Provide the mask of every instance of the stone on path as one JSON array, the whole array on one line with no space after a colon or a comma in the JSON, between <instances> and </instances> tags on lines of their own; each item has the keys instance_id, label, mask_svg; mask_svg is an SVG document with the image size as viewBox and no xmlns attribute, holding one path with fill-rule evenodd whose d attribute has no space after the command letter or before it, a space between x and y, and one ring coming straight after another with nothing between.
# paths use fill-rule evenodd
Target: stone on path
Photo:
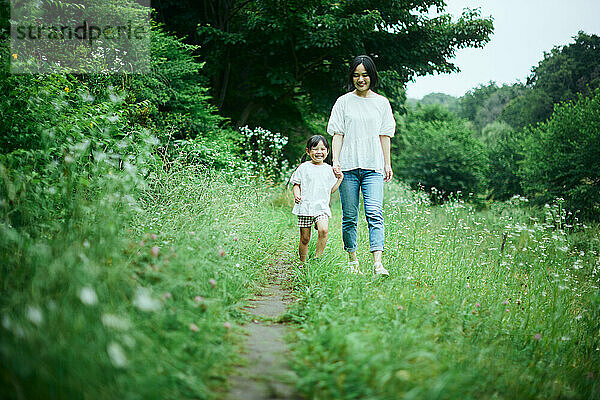
<instances>
[{"instance_id":1,"label":"stone on path","mask_svg":"<svg viewBox=\"0 0 600 400\"><path fill-rule=\"evenodd\" d=\"M278 283L273 283L265 288L265 294L257 299L250 302L250 306L246 309L257 318L244 327L248 334L243 344L245 351L243 355L246 360L245 365L241 366L235 375L230 377L231 389L226 398L228 400L262 400L269 399L290 400L299 398L294 392L293 381L295 376L288 365L287 346L283 338L286 332L286 325L271 322L286 312L286 307L284 300L285 293Z\"/></svg>"}]
</instances>

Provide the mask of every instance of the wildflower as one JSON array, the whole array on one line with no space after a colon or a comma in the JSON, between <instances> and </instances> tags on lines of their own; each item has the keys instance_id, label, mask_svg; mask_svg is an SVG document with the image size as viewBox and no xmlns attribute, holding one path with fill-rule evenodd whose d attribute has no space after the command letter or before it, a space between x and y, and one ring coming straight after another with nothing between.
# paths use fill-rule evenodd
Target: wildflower
<instances>
[{"instance_id":1,"label":"wildflower","mask_svg":"<svg viewBox=\"0 0 600 400\"><path fill-rule=\"evenodd\" d=\"M476 307L480 307L481 306L480 303L476 303L475 305Z\"/></svg>"},{"instance_id":2,"label":"wildflower","mask_svg":"<svg viewBox=\"0 0 600 400\"><path fill-rule=\"evenodd\" d=\"M160 301L156 300L157 299L152 298L149 290L145 288L139 287L137 290L135 299L133 301L133 305L139 309L143 311L156 311L160 309L161 305Z\"/></svg>"},{"instance_id":3,"label":"wildflower","mask_svg":"<svg viewBox=\"0 0 600 400\"><path fill-rule=\"evenodd\" d=\"M195 235L195 232L194 231L190 231L190 235L193 236Z\"/></svg>"},{"instance_id":4,"label":"wildflower","mask_svg":"<svg viewBox=\"0 0 600 400\"><path fill-rule=\"evenodd\" d=\"M92 287L87 286L82 288L79 292L79 297L83 304L88 305L94 305L96 304L98 300L97 295L95 291Z\"/></svg>"},{"instance_id":5,"label":"wildflower","mask_svg":"<svg viewBox=\"0 0 600 400\"><path fill-rule=\"evenodd\" d=\"M508 308L504 311L509 312L510 312L510 310Z\"/></svg>"},{"instance_id":6,"label":"wildflower","mask_svg":"<svg viewBox=\"0 0 600 400\"><path fill-rule=\"evenodd\" d=\"M34 324L38 326L42 324L43 320L43 316L41 311L38 307L30 306L29 305L27 312L27 316L30 321Z\"/></svg>"},{"instance_id":7,"label":"wildflower","mask_svg":"<svg viewBox=\"0 0 600 400\"><path fill-rule=\"evenodd\" d=\"M110 328L121 330L126 330L131 327L131 323L126 319L114 314L106 313L101 316L101 320L104 326Z\"/></svg>"},{"instance_id":8,"label":"wildflower","mask_svg":"<svg viewBox=\"0 0 600 400\"><path fill-rule=\"evenodd\" d=\"M9 316L5 314L2 317L2 326L7 330L9 330L11 328L11 324L12 324Z\"/></svg>"},{"instance_id":9,"label":"wildflower","mask_svg":"<svg viewBox=\"0 0 600 400\"><path fill-rule=\"evenodd\" d=\"M14 53L13 52L12 56L14 60L17 60L18 56L18 54Z\"/></svg>"},{"instance_id":10,"label":"wildflower","mask_svg":"<svg viewBox=\"0 0 600 400\"><path fill-rule=\"evenodd\" d=\"M231 328L231 323L229 322L225 322L223 326L224 326L225 329L230 330Z\"/></svg>"},{"instance_id":11,"label":"wildflower","mask_svg":"<svg viewBox=\"0 0 600 400\"><path fill-rule=\"evenodd\" d=\"M127 364L127 359L124 352L123 348L119 344L115 342L110 342L107 347L107 352L110 359L113 365L117 368L124 368Z\"/></svg>"},{"instance_id":12,"label":"wildflower","mask_svg":"<svg viewBox=\"0 0 600 400\"><path fill-rule=\"evenodd\" d=\"M170 299L172 298L172 294L169 292L165 292L167 293L164 293L163 297L166 299Z\"/></svg>"},{"instance_id":13,"label":"wildflower","mask_svg":"<svg viewBox=\"0 0 600 400\"><path fill-rule=\"evenodd\" d=\"M194 332L195 332L199 331L199 327L194 323L191 323L189 326L190 330Z\"/></svg>"},{"instance_id":14,"label":"wildflower","mask_svg":"<svg viewBox=\"0 0 600 400\"><path fill-rule=\"evenodd\" d=\"M213 288L216 287L216 280L212 278L209 281L209 283Z\"/></svg>"},{"instance_id":15,"label":"wildflower","mask_svg":"<svg viewBox=\"0 0 600 400\"><path fill-rule=\"evenodd\" d=\"M534 336L534 340L538 341L539 340L541 339L541 335L540 333L536 333Z\"/></svg>"},{"instance_id":16,"label":"wildflower","mask_svg":"<svg viewBox=\"0 0 600 400\"><path fill-rule=\"evenodd\" d=\"M234 236L233 239L236 243L239 239L237 236Z\"/></svg>"},{"instance_id":17,"label":"wildflower","mask_svg":"<svg viewBox=\"0 0 600 400\"><path fill-rule=\"evenodd\" d=\"M467 281L466 286L467 289L470 288L470 285Z\"/></svg>"},{"instance_id":18,"label":"wildflower","mask_svg":"<svg viewBox=\"0 0 600 400\"><path fill-rule=\"evenodd\" d=\"M158 236L154 233L151 235L151 238L154 240L156 240Z\"/></svg>"},{"instance_id":19,"label":"wildflower","mask_svg":"<svg viewBox=\"0 0 600 400\"><path fill-rule=\"evenodd\" d=\"M506 300L502 303L505 305L509 304L508 303L508 300Z\"/></svg>"},{"instance_id":20,"label":"wildflower","mask_svg":"<svg viewBox=\"0 0 600 400\"><path fill-rule=\"evenodd\" d=\"M68 93L70 92L70 89L67 87L65 87L64 90L67 94Z\"/></svg>"},{"instance_id":21,"label":"wildflower","mask_svg":"<svg viewBox=\"0 0 600 400\"><path fill-rule=\"evenodd\" d=\"M403 310L403 306L402 305L398 305L397 308L397 310L402 311Z\"/></svg>"},{"instance_id":22,"label":"wildflower","mask_svg":"<svg viewBox=\"0 0 600 400\"><path fill-rule=\"evenodd\" d=\"M157 246L153 246L151 249L151 253L153 257L157 257L159 253L159 247Z\"/></svg>"},{"instance_id":23,"label":"wildflower","mask_svg":"<svg viewBox=\"0 0 600 400\"><path fill-rule=\"evenodd\" d=\"M84 240L82 244L85 249L90 248L90 244L88 240L86 240L88 239Z\"/></svg>"},{"instance_id":24,"label":"wildflower","mask_svg":"<svg viewBox=\"0 0 600 400\"><path fill-rule=\"evenodd\" d=\"M225 254L225 250L224 252L223 248L220 247L218 251L218 255L221 257L223 257Z\"/></svg>"},{"instance_id":25,"label":"wildflower","mask_svg":"<svg viewBox=\"0 0 600 400\"><path fill-rule=\"evenodd\" d=\"M200 302L204 301L204 298L200 296L195 296L194 301L196 302Z\"/></svg>"}]
</instances>

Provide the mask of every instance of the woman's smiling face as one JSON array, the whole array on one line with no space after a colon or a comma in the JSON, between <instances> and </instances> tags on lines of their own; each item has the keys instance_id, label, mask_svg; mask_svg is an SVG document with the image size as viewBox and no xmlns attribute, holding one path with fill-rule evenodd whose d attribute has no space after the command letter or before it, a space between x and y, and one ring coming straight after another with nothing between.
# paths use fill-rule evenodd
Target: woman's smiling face
<instances>
[{"instance_id":1,"label":"woman's smiling face","mask_svg":"<svg viewBox=\"0 0 600 400\"><path fill-rule=\"evenodd\" d=\"M353 74L353 82L355 87L357 91L363 93L369 90L370 86L370 78L363 64L359 64L356 68Z\"/></svg>"}]
</instances>

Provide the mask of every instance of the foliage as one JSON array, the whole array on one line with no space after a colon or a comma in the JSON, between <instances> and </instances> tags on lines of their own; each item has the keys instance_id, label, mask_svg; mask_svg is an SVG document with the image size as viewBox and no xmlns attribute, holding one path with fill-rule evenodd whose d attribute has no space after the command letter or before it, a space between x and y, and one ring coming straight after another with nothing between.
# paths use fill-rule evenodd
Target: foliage
<instances>
[{"instance_id":1,"label":"foliage","mask_svg":"<svg viewBox=\"0 0 600 400\"><path fill-rule=\"evenodd\" d=\"M289 166L287 161L282 158L282 149L287 143L287 138L278 133L274 133L265 129L258 127L252 130L246 126L239 129L243 137L241 147L243 150L243 158L248 162L247 166L250 173L278 181L285 179L289 172Z\"/></svg>"},{"instance_id":2,"label":"foliage","mask_svg":"<svg viewBox=\"0 0 600 400\"><path fill-rule=\"evenodd\" d=\"M456 97L442 93L430 93L426 95L420 100L416 100L415 104L429 105L436 104L444 106L451 112L458 114L460 110L458 100Z\"/></svg>"},{"instance_id":3,"label":"foliage","mask_svg":"<svg viewBox=\"0 0 600 400\"><path fill-rule=\"evenodd\" d=\"M205 71L211 78L211 93L222 114L231 118L237 126L252 125L285 132L288 137L294 134L307 135L306 129L301 129L304 111L298 104L300 99L308 100L308 116L315 112L323 115L328 113L336 97L344 91L347 63L354 55L367 54L374 56L380 71L390 71L396 74L397 85L401 85L413 76L437 72L450 72L458 69L451 61L457 49L468 47L482 47L488 40L492 30L492 18L482 18L478 11L466 10L458 20L452 21L448 14L443 14L445 4L444 0L422 0L407 3L403 1L337 2L329 0L303 1L260 1L228 0L196 2L167 0L160 3L157 10L159 17L171 29L189 36L189 42L202 45L198 52L205 63ZM436 9L441 15L430 16L429 9Z\"/></svg>"},{"instance_id":4,"label":"foliage","mask_svg":"<svg viewBox=\"0 0 600 400\"><path fill-rule=\"evenodd\" d=\"M482 141L487 144L486 153L487 159L485 172L486 178L486 186L489 192L488 196L496 200L507 200L515 195L523 195L523 190L521 184L521 180L518 174L520 162L522 161L523 157L522 145L523 135L520 131L516 131L506 123L499 122L495 122L486 126L482 133Z\"/></svg>"},{"instance_id":5,"label":"foliage","mask_svg":"<svg viewBox=\"0 0 600 400\"><path fill-rule=\"evenodd\" d=\"M466 121L459 119L441 106L424 106L408 114L403 126L398 131L396 141L402 144L393 143L393 163L398 175L413 187L422 187L428 190L437 190L443 198L452 193L476 193L480 188L483 176L484 153L481 144L473 137L473 133Z\"/></svg>"},{"instance_id":6,"label":"foliage","mask_svg":"<svg viewBox=\"0 0 600 400\"><path fill-rule=\"evenodd\" d=\"M520 128L542 122L549 118L553 111L553 105L563 101L575 100L579 94L588 95L596 88L600 86L600 37L579 32L574 38L574 42L564 46L557 46L548 53L544 53L544 59L534 68L527 81L528 90L521 97L516 99L507 106L501 118L516 128Z\"/></svg>"},{"instance_id":7,"label":"foliage","mask_svg":"<svg viewBox=\"0 0 600 400\"><path fill-rule=\"evenodd\" d=\"M509 398L530 399L597 398L600 394L597 377L600 373L599 338L596 333L600 327L600 269L597 264L600 248L596 229L584 235L591 244L591 250L581 251L562 227L567 223L559 205L550 205L540 218L533 217L520 197L505 203L495 202L492 210L481 214L462 201L448 202L441 207L432 207L424 193L416 193L393 183L385 188L386 247L384 262L392 275L384 280L372 277L366 224L359 225L359 259L364 276L349 274L341 267L347 258L340 246L329 246L322 260L310 263L299 271L292 285L299 302L289 311L288 320L298 323L293 342L293 366L298 376L298 389L307 398L335 399L366 398L376 400L403 398L460 399ZM331 244L342 241L338 231L330 229ZM334 223L339 223L340 210L333 208Z\"/></svg>"},{"instance_id":8,"label":"foliage","mask_svg":"<svg viewBox=\"0 0 600 400\"><path fill-rule=\"evenodd\" d=\"M3 399L36 398L79 399L87 398L112 399L216 398L229 367L235 361L229 324L245 320L235 305L253 291L253 285L261 280L261 266L270 257L281 237L279 224L273 222L271 203L277 192L222 173L216 173L200 167L171 167L168 173L160 167L152 169L141 192L139 185L125 185L132 175L113 166L108 171L103 186L96 186L94 196L89 198L78 191L71 195L71 201L78 206L72 221L46 222L38 235L31 235L31 229L13 227L4 220L0 225L0 293L3 299L0 309L0 395ZM26 200L36 201L36 188L31 187L23 195ZM70 183L56 182L55 195L59 196Z\"/></svg>"},{"instance_id":9,"label":"foliage","mask_svg":"<svg viewBox=\"0 0 600 400\"><path fill-rule=\"evenodd\" d=\"M511 85L505 84L499 87L494 81L486 85L481 85L471 90L459 99L459 115L473 122L476 129L481 133L485 126L498 120L507 105L513 99L521 95L525 90L524 86L519 83Z\"/></svg>"},{"instance_id":10,"label":"foliage","mask_svg":"<svg viewBox=\"0 0 600 400\"><path fill-rule=\"evenodd\" d=\"M600 157L600 88L589 97L580 96L577 101L564 103L556 107L554 112L548 121L527 131L524 147L524 159L521 165L522 184L527 196L539 203L548 202L557 197L565 198L565 206L572 212L578 211L582 217L596 219L600 218Z\"/></svg>"}]
</instances>

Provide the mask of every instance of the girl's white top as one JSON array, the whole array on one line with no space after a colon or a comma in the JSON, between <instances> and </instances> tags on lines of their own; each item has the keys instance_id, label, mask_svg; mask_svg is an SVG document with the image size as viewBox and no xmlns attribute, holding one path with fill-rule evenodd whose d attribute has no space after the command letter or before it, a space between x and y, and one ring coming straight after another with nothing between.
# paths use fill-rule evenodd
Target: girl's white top
<instances>
[{"instance_id":1,"label":"girl's white top","mask_svg":"<svg viewBox=\"0 0 600 400\"><path fill-rule=\"evenodd\" d=\"M332 135L341 133L344 137L339 160L341 168L344 171L360 168L384 173L384 157L379 135L385 135L393 138L395 131L395 122L390 104L387 98L376 93L371 97L362 98L351 91L338 98L332 109L327 128L327 132Z\"/></svg>"},{"instance_id":2,"label":"girl's white top","mask_svg":"<svg viewBox=\"0 0 600 400\"><path fill-rule=\"evenodd\" d=\"M329 205L330 201L331 190L337 181L331 165L324 163L320 165L313 164L311 161L306 161L299 166L293 174L290 181L293 185L299 184L301 192L301 199L300 203L294 205L293 214L305 216L317 216L323 214L331 217L331 213Z\"/></svg>"}]
</instances>

